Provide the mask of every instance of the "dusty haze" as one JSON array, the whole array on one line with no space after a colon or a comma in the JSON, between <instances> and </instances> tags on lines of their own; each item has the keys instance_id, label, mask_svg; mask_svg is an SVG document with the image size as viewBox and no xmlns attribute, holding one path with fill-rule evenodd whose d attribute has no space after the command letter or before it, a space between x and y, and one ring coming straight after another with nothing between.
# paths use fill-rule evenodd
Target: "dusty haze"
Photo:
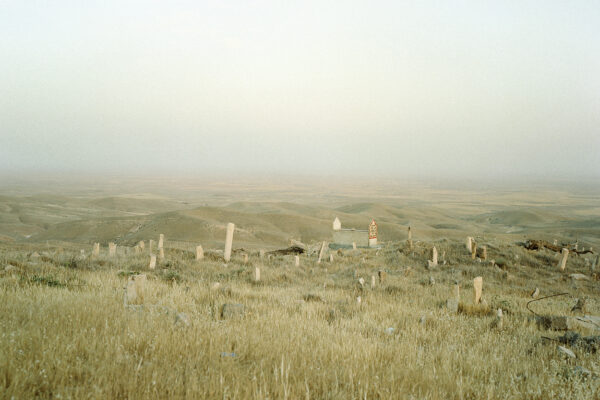
<instances>
[{"instance_id":1,"label":"dusty haze","mask_svg":"<svg viewBox=\"0 0 600 400\"><path fill-rule=\"evenodd\" d=\"M59 1L46 4L39 2L1 1L0 6L0 168L5 171L97 172L104 171L135 173L163 171L192 174L220 171L230 173L357 174L473 176L514 177L525 175L574 179L598 176L600 109L600 8L599 2L518 1L510 2L407 3L391 2L201 2L91 2Z\"/></svg>"}]
</instances>

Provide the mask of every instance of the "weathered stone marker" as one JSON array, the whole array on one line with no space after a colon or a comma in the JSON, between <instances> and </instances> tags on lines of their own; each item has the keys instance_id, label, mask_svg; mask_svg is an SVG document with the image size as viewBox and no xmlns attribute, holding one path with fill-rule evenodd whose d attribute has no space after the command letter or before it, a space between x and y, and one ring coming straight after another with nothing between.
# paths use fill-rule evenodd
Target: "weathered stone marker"
<instances>
[{"instance_id":1,"label":"weathered stone marker","mask_svg":"<svg viewBox=\"0 0 600 400\"><path fill-rule=\"evenodd\" d=\"M201 245L197 245L199 246L196 246L196 261L202 260L204 258L204 254L203 249Z\"/></svg>"},{"instance_id":2,"label":"weathered stone marker","mask_svg":"<svg viewBox=\"0 0 600 400\"><path fill-rule=\"evenodd\" d=\"M353 250L356 250L357 248L356 242L353 242Z\"/></svg>"},{"instance_id":3,"label":"weathered stone marker","mask_svg":"<svg viewBox=\"0 0 600 400\"><path fill-rule=\"evenodd\" d=\"M254 281L256 282L260 281L260 268L256 267L255 269L254 276Z\"/></svg>"},{"instance_id":4,"label":"weathered stone marker","mask_svg":"<svg viewBox=\"0 0 600 400\"><path fill-rule=\"evenodd\" d=\"M164 234L161 233L159 236L158 249L163 248L164 244Z\"/></svg>"},{"instance_id":5,"label":"weathered stone marker","mask_svg":"<svg viewBox=\"0 0 600 400\"><path fill-rule=\"evenodd\" d=\"M98 243L94 243L93 248L92 255L95 256L99 256L100 246L100 244Z\"/></svg>"},{"instance_id":6,"label":"weathered stone marker","mask_svg":"<svg viewBox=\"0 0 600 400\"><path fill-rule=\"evenodd\" d=\"M116 247L117 247L115 243L111 242L109 244L109 256L111 256L111 257L116 255Z\"/></svg>"},{"instance_id":7,"label":"weathered stone marker","mask_svg":"<svg viewBox=\"0 0 600 400\"><path fill-rule=\"evenodd\" d=\"M477 244L476 242L472 242L472 252L471 256L472 260L475 260L477 251Z\"/></svg>"},{"instance_id":8,"label":"weathered stone marker","mask_svg":"<svg viewBox=\"0 0 600 400\"><path fill-rule=\"evenodd\" d=\"M371 224L370 222L368 230L369 234L369 247L373 247L377 246L378 234L378 228L376 223L374 219L372 219Z\"/></svg>"},{"instance_id":9,"label":"weathered stone marker","mask_svg":"<svg viewBox=\"0 0 600 400\"><path fill-rule=\"evenodd\" d=\"M231 258L232 246L233 237L235 226L233 223L228 223L227 228L224 253L224 258L226 262L229 262Z\"/></svg>"},{"instance_id":10,"label":"weathered stone marker","mask_svg":"<svg viewBox=\"0 0 600 400\"><path fill-rule=\"evenodd\" d=\"M371 277L371 289L374 289L376 286L376 278L373 274Z\"/></svg>"},{"instance_id":11,"label":"weathered stone marker","mask_svg":"<svg viewBox=\"0 0 600 400\"><path fill-rule=\"evenodd\" d=\"M334 260L333 254L330 254L329 257L329 261L331 264Z\"/></svg>"},{"instance_id":12,"label":"weathered stone marker","mask_svg":"<svg viewBox=\"0 0 600 400\"><path fill-rule=\"evenodd\" d=\"M558 265L561 271L564 271L566 267L566 264L569 252L566 248L563 248L562 251L562 257Z\"/></svg>"},{"instance_id":13,"label":"weathered stone marker","mask_svg":"<svg viewBox=\"0 0 600 400\"><path fill-rule=\"evenodd\" d=\"M142 251L143 250L145 249L145 244L143 240L139 242L138 245Z\"/></svg>"},{"instance_id":14,"label":"weathered stone marker","mask_svg":"<svg viewBox=\"0 0 600 400\"><path fill-rule=\"evenodd\" d=\"M498 329L502 329L503 327L503 313L501 308L498 308L496 318L496 326Z\"/></svg>"},{"instance_id":15,"label":"weathered stone marker","mask_svg":"<svg viewBox=\"0 0 600 400\"><path fill-rule=\"evenodd\" d=\"M127 284L126 291L126 305L133 303L139 303L143 302L144 298L145 285L146 281L146 274L140 274L138 275L134 275L129 277Z\"/></svg>"},{"instance_id":16,"label":"weathered stone marker","mask_svg":"<svg viewBox=\"0 0 600 400\"><path fill-rule=\"evenodd\" d=\"M487 246L482 246L482 258L484 261L487 260Z\"/></svg>"},{"instance_id":17,"label":"weathered stone marker","mask_svg":"<svg viewBox=\"0 0 600 400\"><path fill-rule=\"evenodd\" d=\"M472 237L467 237L466 242L466 247L469 252L472 252Z\"/></svg>"},{"instance_id":18,"label":"weathered stone marker","mask_svg":"<svg viewBox=\"0 0 600 400\"><path fill-rule=\"evenodd\" d=\"M150 269L155 269L156 265L156 255L152 254L150 258L149 270Z\"/></svg>"},{"instance_id":19,"label":"weathered stone marker","mask_svg":"<svg viewBox=\"0 0 600 400\"><path fill-rule=\"evenodd\" d=\"M161 247L159 249L159 258L160 260L164 260L165 256L164 253L164 249L165 248Z\"/></svg>"},{"instance_id":20,"label":"weathered stone marker","mask_svg":"<svg viewBox=\"0 0 600 400\"><path fill-rule=\"evenodd\" d=\"M473 284L474 286L474 303L478 305L481 301L483 280L481 276L474 278Z\"/></svg>"},{"instance_id":21,"label":"weathered stone marker","mask_svg":"<svg viewBox=\"0 0 600 400\"><path fill-rule=\"evenodd\" d=\"M455 297L458 303L460 300L460 286L458 281L455 281L454 289L455 295Z\"/></svg>"},{"instance_id":22,"label":"weathered stone marker","mask_svg":"<svg viewBox=\"0 0 600 400\"><path fill-rule=\"evenodd\" d=\"M436 247L434 246L432 250L432 262L433 266L437 266L438 264L438 253Z\"/></svg>"},{"instance_id":23,"label":"weathered stone marker","mask_svg":"<svg viewBox=\"0 0 600 400\"><path fill-rule=\"evenodd\" d=\"M383 270L379 270L378 273L380 284L383 284L385 281L387 277L387 272Z\"/></svg>"},{"instance_id":24,"label":"weathered stone marker","mask_svg":"<svg viewBox=\"0 0 600 400\"><path fill-rule=\"evenodd\" d=\"M298 267L300 266L300 258L297 254L295 257L295 266Z\"/></svg>"},{"instance_id":25,"label":"weathered stone marker","mask_svg":"<svg viewBox=\"0 0 600 400\"><path fill-rule=\"evenodd\" d=\"M321 263L322 260L325 253L326 247L326 241L322 242L321 248L319 252L319 254L317 262L318 264Z\"/></svg>"}]
</instances>

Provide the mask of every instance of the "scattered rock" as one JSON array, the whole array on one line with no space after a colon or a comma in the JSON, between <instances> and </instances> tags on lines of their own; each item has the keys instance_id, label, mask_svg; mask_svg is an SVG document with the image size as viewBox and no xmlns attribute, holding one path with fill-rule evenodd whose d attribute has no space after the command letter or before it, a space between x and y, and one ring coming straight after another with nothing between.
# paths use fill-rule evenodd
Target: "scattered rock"
<instances>
[{"instance_id":1,"label":"scattered rock","mask_svg":"<svg viewBox=\"0 0 600 400\"><path fill-rule=\"evenodd\" d=\"M184 313L178 313L176 316L175 320L175 324L187 327L191 326L190 320L189 320L188 316Z\"/></svg>"},{"instance_id":2,"label":"scattered rock","mask_svg":"<svg viewBox=\"0 0 600 400\"><path fill-rule=\"evenodd\" d=\"M574 280L589 280L589 277L583 274L577 273L573 274L570 274L569 277Z\"/></svg>"},{"instance_id":3,"label":"scattered rock","mask_svg":"<svg viewBox=\"0 0 600 400\"><path fill-rule=\"evenodd\" d=\"M220 311L221 318L225 319L235 317L239 317L244 315L245 313L245 306L242 304L237 303L239 304L223 304L221 308L221 313Z\"/></svg>"},{"instance_id":4,"label":"scattered rock","mask_svg":"<svg viewBox=\"0 0 600 400\"><path fill-rule=\"evenodd\" d=\"M213 290L218 290L220 288L221 284L218 282L216 282L212 284L210 289Z\"/></svg>"},{"instance_id":5,"label":"scattered rock","mask_svg":"<svg viewBox=\"0 0 600 400\"><path fill-rule=\"evenodd\" d=\"M388 327L385 331L388 335L393 335L395 331L396 330L392 327Z\"/></svg>"},{"instance_id":6,"label":"scattered rock","mask_svg":"<svg viewBox=\"0 0 600 400\"><path fill-rule=\"evenodd\" d=\"M557 350L562 354L568 357L569 358L576 358L576 355L569 349L563 346L559 346L561 345L557 346Z\"/></svg>"},{"instance_id":7,"label":"scattered rock","mask_svg":"<svg viewBox=\"0 0 600 400\"><path fill-rule=\"evenodd\" d=\"M540 289L536 287L534 291L530 294L531 298L535 299L536 298L538 297L540 292L539 290Z\"/></svg>"},{"instance_id":8,"label":"scattered rock","mask_svg":"<svg viewBox=\"0 0 600 400\"><path fill-rule=\"evenodd\" d=\"M9 272L17 270L17 267L13 265L9 265L11 264L8 265L3 269L7 272Z\"/></svg>"}]
</instances>

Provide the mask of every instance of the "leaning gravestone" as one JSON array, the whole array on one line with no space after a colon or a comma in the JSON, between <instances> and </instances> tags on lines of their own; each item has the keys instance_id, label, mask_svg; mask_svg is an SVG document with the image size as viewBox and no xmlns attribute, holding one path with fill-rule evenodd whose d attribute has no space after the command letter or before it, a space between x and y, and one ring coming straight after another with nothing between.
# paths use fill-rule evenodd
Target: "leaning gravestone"
<instances>
[{"instance_id":1,"label":"leaning gravestone","mask_svg":"<svg viewBox=\"0 0 600 400\"><path fill-rule=\"evenodd\" d=\"M234 233L235 225L232 223L228 223L227 228L224 253L224 258L225 262L229 262L231 258L232 246L233 237Z\"/></svg>"},{"instance_id":2,"label":"leaning gravestone","mask_svg":"<svg viewBox=\"0 0 600 400\"><path fill-rule=\"evenodd\" d=\"M160 260L164 260L165 257L164 252L164 248L162 247L160 248L159 249L159 258Z\"/></svg>"},{"instance_id":3,"label":"leaning gravestone","mask_svg":"<svg viewBox=\"0 0 600 400\"><path fill-rule=\"evenodd\" d=\"M482 277L480 276L481 277L476 277L473 282L474 288L474 303L478 305L481 301L482 291Z\"/></svg>"},{"instance_id":4,"label":"leaning gravestone","mask_svg":"<svg viewBox=\"0 0 600 400\"><path fill-rule=\"evenodd\" d=\"M324 241L322 244L320 249L318 258L317 263L321 263L322 260L325 253L326 246L326 242Z\"/></svg>"},{"instance_id":5,"label":"leaning gravestone","mask_svg":"<svg viewBox=\"0 0 600 400\"><path fill-rule=\"evenodd\" d=\"M201 245L198 245L196 248L196 261L202 260L204 258L204 254L203 249Z\"/></svg>"},{"instance_id":6,"label":"leaning gravestone","mask_svg":"<svg viewBox=\"0 0 600 400\"><path fill-rule=\"evenodd\" d=\"M566 248L563 248L562 251L562 256L560 261L558 265L561 271L564 271L566 267L566 264L569 252Z\"/></svg>"},{"instance_id":7,"label":"leaning gravestone","mask_svg":"<svg viewBox=\"0 0 600 400\"><path fill-rule=\"evenodd\" d=\"M371 289L374 289L376 286L376 279L374 275L372 275L371 278Z\"/></svg>"}]
</instances>

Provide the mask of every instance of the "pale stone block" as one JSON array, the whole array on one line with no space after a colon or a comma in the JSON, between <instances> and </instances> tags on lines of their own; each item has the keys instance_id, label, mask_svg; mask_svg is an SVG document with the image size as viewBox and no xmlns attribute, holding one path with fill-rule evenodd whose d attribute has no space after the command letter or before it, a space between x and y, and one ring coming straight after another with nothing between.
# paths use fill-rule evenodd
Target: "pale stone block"
<instances>
[{"instance_id":1,"label":"pale stone block","mask_svg":"<svg viewBox=\"0 0 600 400\"><path fill-rule=\"evenodd\" d=\"M356 250L357 248L356 242L353 242L353 250Z\"/></svg>"},{"instance_id":2,"label":"pale stone block","mask_svg":"<svg viewBox=\"0 0 600 400\"><path fill-rule=\"evenodd\" d=\"M201 245L197 245L199 246L196 246L196 260L198 261L203 259L204 258L204 254L203 249Z\"/></svg>"},{"instance_id":3,"label":"pale stone block","mask_svg":"<svg viewBox=\"0 0 600 400\"><path fill-rule=\"evenodd\" d=\"M478 305L481 301L482 291L483 280L481 276L475 278L473 282L474 288L474 303Z\"/></svg>"},{"instance_id":4,"label":"pale stone block","mask_svg":"<svg viewBox=\"0 0 600 400\"><path fill-rule=\"evenodd\" d=\"M341 222L337 216L333 222L333 230L337 231L341 230Z\"/></svg>"},{"instance_id":5,"label":"pale stone block","mask_svg":"<svg viewBox=\"0 0 600 400\"><path fill-rule=\"evenodd\" d=\"M330 254L329 257L329 261L331 264L334 260L333 254Z\"/></svg>"},{"instance_id":6,"label":"pale stone block","mask_svg":"<svg viewBox=\"0 0 600 400\"><path fill-rule=\"evenodd\" d=\"M472 242L472 255L471 253L472 260L475 260L476 256L477 248L477 244L476 242Z\"/></svg>"},{"instance_id":7,"label":"pale stone block","mask_svg":"<svg viewBox=\"0 0 600 400\"><path fill-rule=\"evenodd\" d=\"M560 260L558 265L561 271L564 271L566 267L566 264L569 252L566 248L563 248L562 251L562 256Z\"/></svg>"},{"instance_id":8,"label":"pale stone block","mask_svg":"<svg viewBox=\"0 0 600 400\"><path fill-rule=\"evenodd\" d=\"M482 246L482 258L484 261L487 260L487 246Z\"/></svg>"},{"instance_id":9,"label":"pale stone block","mask_svg":"<svg viewBox=\"0 0 600 400\"><path fill-rule=\"evenodd\" d=\"M159 249L159 258L160 260L164 260L165 256L164 253L164 249L165 248L161 247Z\"/></svg>"},{"instance_id":10,"label":"pale stone block","mask_svg":"<svg viewBox=\"0 0 600 400\"><path fill-rule=\"evenodd\" d=\"M260 268L256 267L255 269L254 276L254 281L256 282L260 281Z\"/></svg>"},{"instance_id":11,"label":"pale stone block","mask_svg":"<svg viewBox=\"0 0 600 400\"><path fill-rule=\"evenodd\" d=\"M158 248L163 248L164 242L164 234L161 233L159 236Z\"/></svg>"},{"instance_id":12,"label":"pale stone block","mask_svg":"<svg viewBox=\"0 0 600 400\"><path fill-rule=\"evenodd\" d=\"M248 254L244 254L243 257L243 263L246 264L248 263Z\"/></svg>"},{"instance_id":13,"label":"pale stone block","mask_svg":"<svg viewBox=\"0 0 600 400\"><path fill-rule=\"evenodd\" d=\"M232 246L233 237L234 233L235 225L232 223L228 223L227 227L226 238L225 243L224 258L226 262L229 262L231 258Z\"/></svg>"},{"instance_id":14,"label":"pale stone block","mask_svg":"<svg viewBox=\"0 0 600 400\"><path fill-rule=\"evenodd\" d=\"M115 243L111 242L110 244L109 242L109 256L111 256L111 257L116 255L116 251L117 245Z\"/></svg>"},{"instance_id":15,"label":"pale stone block","mask_svg":"<svg viewBox=\"0 0 600 400\"><path fill-rule=\"evenodd\" d=\"M295 257L295 267L299 267L300 265L300 258L297 254Z\"/></svg>"},{"instance_id":16,"label":"pale stone block","mask_svg":"<svg viewBox=\"0 0 600 400\"><path fill-rule=\"evenodd\" d=\"M437 266L438 264L438 253L436 247L434 246L432 250L432 262L433 266Z\"/></svg>"},{"instance_id":17,"label":"pale stone block","mask_svg":"<svg viewBox=\"0 0 600 400\"><path fill-rule=\"evenodd\" d=\"M150 269L155 269L156 265L156 255L152 254L150 258L149 270Z\"/></svg>"},{"instance_id":18,"label":"pale stone block","mask_svg":"<svg viewBox=\"0 0 600 400\"><path fill-rule=\"evenodd\" d=\"M472 252L472 237L467 237L466 242L466 247L469 252Z\"/></svg>"},{"instance_id":19,"label":"pale stone block","mask_svg":"<svg viewBox=\"0 0 600 400\"><path fill-rule=\"evenodd\" d=\"M376 278L373 274L371 277L371 289L374 289L376 286Z\"/></svg>"}]
</instances>

